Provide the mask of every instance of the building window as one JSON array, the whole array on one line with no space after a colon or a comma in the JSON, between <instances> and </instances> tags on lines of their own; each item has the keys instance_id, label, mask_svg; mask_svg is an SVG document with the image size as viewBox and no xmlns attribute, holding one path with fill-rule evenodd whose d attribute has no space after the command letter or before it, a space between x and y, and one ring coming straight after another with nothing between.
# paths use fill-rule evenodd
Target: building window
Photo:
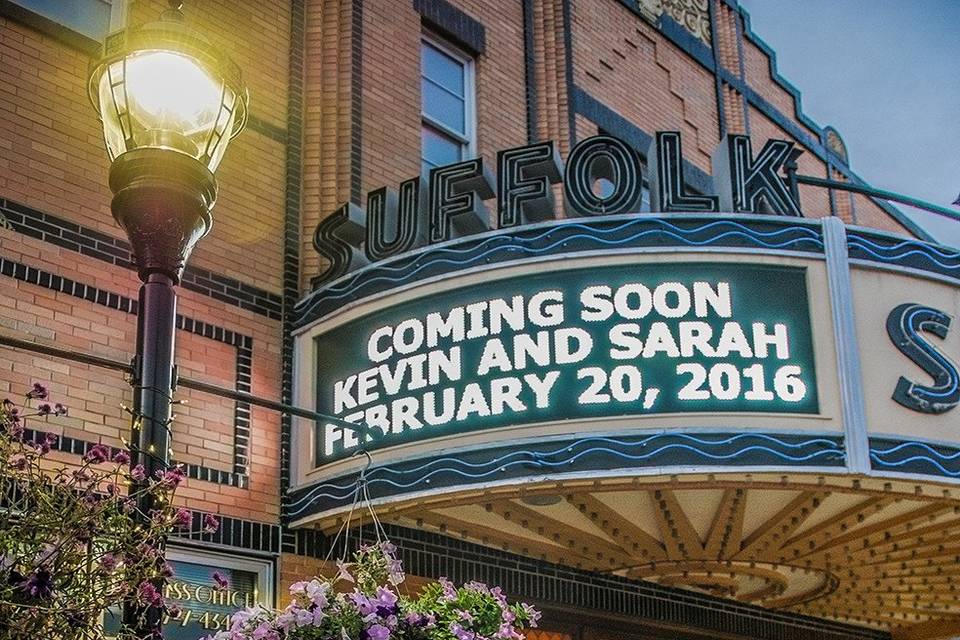
<instances>
[{"instance_id":1,"label":"building window","mask_svg":"<svg viewBox=\"0 0 960 640\"><path fill-rule=\"evenodd\" d=\"M271 560L243 556L235 551L223 553L201 548L168 547L165 557L175 573L164 588L165 603L177 605L179 613L163 620L163 637L168 640L193 640L230 628L230 617L238 611L258 605L273 607L274 564ZM119 629L121 614L120 608L112 608L104 615L104 627L108 637L113 637ZM219 586L213 575L216 571L226 582L226 587Z\"/></svg>"},{"instance_id":2,"label":"building window","mask_svg":"<svg viewBox=\"0 0 960 640\"><path fill-rule=\"evenodd\" d=\"M474 78L473 59L447 44L434 38L425 36L421 44L421 57L422 141L421 164L423 173L427 175L432 168L457 162L473 155L475 143L474 100Z\"/></svg>"},{"instance_id":3,"label":"building window","mask_svg":"<svg viewBox=\"0 0 960 640\"><path fill-rule=\"evenodd\" d=\"M10 0L15 4L39 16L93 40L102 41L108 33L122 27L125 15L126 0Z\"/></svg>"}]
</instances>

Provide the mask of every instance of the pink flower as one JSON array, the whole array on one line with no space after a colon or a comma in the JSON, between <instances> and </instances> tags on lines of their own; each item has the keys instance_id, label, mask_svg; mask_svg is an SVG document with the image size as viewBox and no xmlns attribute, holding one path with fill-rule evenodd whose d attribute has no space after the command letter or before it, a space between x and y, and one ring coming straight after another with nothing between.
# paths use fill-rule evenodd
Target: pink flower
<instances>
[{"instance_id":1,"label":"pink flower","mask_svg":"<svg viewBox=\"0 0 960 640\"><path fill-rule=\"evenodd\" d=\"M219 571L213 571L212 578L217 585L217 589L221 590L229 588L229 582Z\"/></svg>"},{"instance_id":2,"label":"pink flower","mask_svg":"<svg viewBox=\"0 0 960 640\"><path fill-rule=\"evenodd\" d=\"M161 606L163 599L162 595L152 583L146 582L141 584L138 590L138 599L143 603L150 606Z\"/></svg>"},{"instance_id":3,"label":"pink flower","mask_svg":"<svg viewBox=\"0 0 960 640\"><path fill-rule=\"evenodd\" d=\"M189 510L181 507L176 510L173 520L174 527L182 528L187 528L191 526L193 518L193 513Z\"/></svg>"},{"instance_id":4,"label":"pink flower","mask_svg":"<svg viewBox=\"0 0 960 640\"><path fill-rule=\"evenodd\" d=\"M57 435L50 433L46 433L42 441L38 445L38 451L43 455L49 452L58 439Z\"/></svg>"},{"instance_id":5,"label":"pink flower","mask_svg":"<svg viewBox=\"0 0 960 640\"><path fill-rule=\"evenodd\" d=\"M143 464L138 464L130 470L130 474L131 478L135 481L142 481L146 479L146 473Z\"/></svg>"},{"instance_id":6,"label":"pink flower","mask_svg":"<svg viewBox=\"0 0 960 640\"><path fill-rule=\"evenodd\" d=\"M14 454L9 456L7 461L9 466L16 471L22 471L26 469L28 465L27 458L22 454Z\"/></svg>"},{"instance_id":7,"label":"pink flower","mask_svg":"<svg viewBox=\"0 0 960 640\"><path fill-rule=\"evenodd\" d=\"M115 555L107 553L100 560L100 566L102 570L106 573L111 573L115 570L119 563L119 562Z\"/></svg>"},{"instance_id":8,"label":"pink flower","mask_svg":"<svg viewBox=\"0 0 960 640\"><path fill-rule=\"evenodd\" d=\"M29 399L46 399L48 395L48 390L42 383L38 382L34 382L32 389L25 395Z\"/></svg>"},{"instance_id":9,"label":"pink flower","mask_svg":"<svg viewBox=\"0 0 960 640\"><path fill-rule=\"evenodd\" d=\"M112 457L112 462L121 465L125 465L130 463L131 459L129 455L126 451L122 450L118 450Z\"/></svg>"},{"instance_id":10,"label":"pink flower","mask_svg":"<svg viewBox=\"0 0 960 640\"><path fill-rule=\"evenodd\" d=\"M164 490L172 490L177 488L186 476L183 470L179 465L162 472L158 471L157 476L159 480L158 487Z\"/></svg>"},{"instance_id":11,"label":"pink flower","mask_svg":"<svg viewBox=\"0 0 960 640\"><path fill-rule=\"evenodd\" d=\"M205 514L203 518L203 524L202 528L204 532L209 533L214 533L219 529L220 523L219 519L211 514Z\"/></svg>"},{"instance_id":12,"label":"pink flower","mask_svg":"<svg viewBox=\"0 0 960 640\"><path fill-rule=\"evenodd\" d=\"M90 448L83 457L84 462L92 464L99 464L107 461L110 457L110 449L108 446L101 444L97 444Z\"/></svg>"}]
</instances>

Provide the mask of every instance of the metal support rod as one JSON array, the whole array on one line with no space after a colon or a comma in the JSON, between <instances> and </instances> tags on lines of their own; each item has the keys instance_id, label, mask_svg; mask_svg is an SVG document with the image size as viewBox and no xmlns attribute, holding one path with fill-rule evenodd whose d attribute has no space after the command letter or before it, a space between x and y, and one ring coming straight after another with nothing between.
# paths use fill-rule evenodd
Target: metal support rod
<instances>
[{"instance_id":1,"label":"metal support rod","mask_svg":"<svg viewBox=\"0 0 960 640\"><path fill-rule=\"evenodd\" d=\"M149 481L161 475L169 468L171 443L170 426L173 379L173 360L176 325L176 296L173 279L168 275L154 271L146 276L138 294L137 358L132 376L134 389L131 436L131 465L142 465L145 471L146 480L133 483L132 490L138 492L136 518L147 525L153 511L159 506L153 493L144 491ZM161 638L162 607L142 605L131 598L124 602L123 616L125 624L137 630L138 636L144 638ZM162 551L166 540L150 540ZM163 583L156 585L162 589Z\"/></svg>"},{"instance_id":2,"label":"metal support rod","mask_svg":"<svg viewBox=\"0 0 960 640\"><path fill-rule=\"evenodd\" d=\"M954 210L895 192L844 182L804 175L794 175L797 183L862 194L872 197L896 202L927 211L960 222L960 211Z\"/></svg>"},{"instance_id":3,"label":"metal support rod","mask_svg":"<svg viewBox=\"0 0 960 640\"><path fill-rule=\"evenodd\" d=\"M365 432L363 425L350 422L325 414L247 393L238 391L213 384L188 378L178 377L177 382L178 386L266 408L281 413L299 416L320 423L330 423L353 431L361 435ZM90 365L131 373L134 369L129 363L34 342L0 334L0 346L10 347Z\"/></svg>"}]
</instances>

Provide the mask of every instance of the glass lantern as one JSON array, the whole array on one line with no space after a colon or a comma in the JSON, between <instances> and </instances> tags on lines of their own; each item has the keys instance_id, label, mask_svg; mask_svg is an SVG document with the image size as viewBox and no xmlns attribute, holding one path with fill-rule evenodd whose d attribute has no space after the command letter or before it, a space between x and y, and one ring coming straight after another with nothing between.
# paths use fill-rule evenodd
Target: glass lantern
<instances>
[{"instance_id":1,"label":"glass lantern","mask_svg":"<svg viewBox=\"0 0 960 640\"><path fill-rule=\"evenodd\" d=\"M161 20L113 33L107 37L102 58L93 64L87 91L102 121L106 147L111 160L136 149L159 149L175 151L192 157L213 173L221 161L229 140L241 131L246 121L248 97L237 66L227 58L217 55L207 38L183 25L180 11L167 11Z\"/></svg>"}]
</instances>

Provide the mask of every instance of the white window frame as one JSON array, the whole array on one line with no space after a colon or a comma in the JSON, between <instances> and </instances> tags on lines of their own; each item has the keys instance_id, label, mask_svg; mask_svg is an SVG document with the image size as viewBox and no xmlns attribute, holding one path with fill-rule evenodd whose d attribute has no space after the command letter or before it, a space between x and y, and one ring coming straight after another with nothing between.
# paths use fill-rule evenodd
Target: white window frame
<instances>
[{"instance_id":1,"label":"white window frame","mask_svg":"<svg viewBox=\"0 0 960 640\"><path fill-rule=\"evenodd\" d=\"M271 607L275 606L274 581L274 564L271 559L235 554L229 552L170 545L165 551L165 559L169 561L177 561L206 566L212 566L251 572L257 574L257 590L255 594L255 600L264 606Z\"/></svg>"},{"instance_id":2,"label":"white window frame","mask_svg":"<svg viewBox=\"0 0 960 640\"><path fill-rule=\"evenodd\" d=\"M130 0L96 0L101 4L109 6L110 12L110 17L105 36L110 34L125 27L127 23L128 13L128 5ZM77 30L74 25L68 24L40 12L33 6L14 0L13 4L43 19L56 24L87 39L92 37ZM70 0L60 0L66 2Z\"/></svg>"},{"instance_id":3,"label":"white window frame","mask_svg":"<svg viewBox=\"0 0 960 640\"><path fill-rule=\"evenodd\" d=\"M423 54L423 45L427 44L439 50L463 65L464 71L464 119L466 131L466 135L454 131L427 115L423 108L423 96L421 92L421 164L423 160L422 128L427 125L460 142L462 151L461 161L475 157L477 144L475 58L446 41L429 32L424 32L421 36L421 59ZM421 60L421 75L422 73L422 58Z\"/></svg>"},{"instance_id":4,"label":"white window frame","mask_svg":"<svg viewBox=\"0 0 960 640\"><path fill-rule=\"evenodd\" d=\"M111 18L110 22L109 33L125 28L127 26L128 14L128 6L129 0L107 0L111 5Z\"/></svg>"}]
</instances>

